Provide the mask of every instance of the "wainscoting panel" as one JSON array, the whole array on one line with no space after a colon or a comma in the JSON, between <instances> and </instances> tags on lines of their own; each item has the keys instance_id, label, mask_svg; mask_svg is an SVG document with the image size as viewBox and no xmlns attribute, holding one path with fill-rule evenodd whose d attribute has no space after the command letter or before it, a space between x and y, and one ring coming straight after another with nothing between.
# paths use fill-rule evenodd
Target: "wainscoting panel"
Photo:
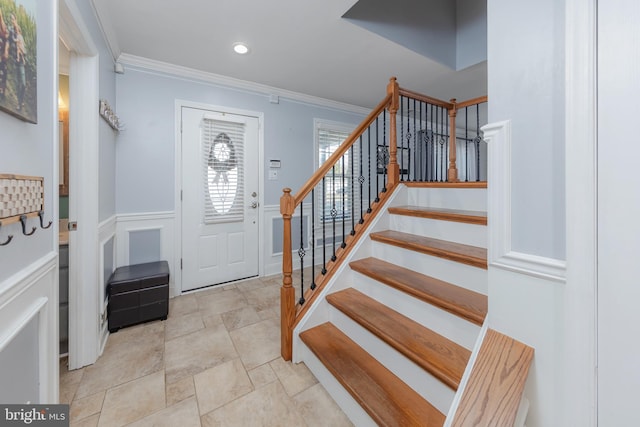
<instances>
[{"instance_id":1,"label":"wainscoting panel","mask_svg":"<svg viewBox=\"0 0 640 427\"><path fill-rule=\"evenodd\" d=\"M4 403L53 403L58 401L59 392L58 375L59 366L58 357L59 336L58 325L58 253L52 252L0 283L0 363L0 378L15 378L11 386L0 392L0 400Z\"/></svg>"},{"instance_id":2,"label":"wainscoting panel","mask_svg":"<svg viewBox=\"0 0 640 427\"><path fill-rule=\"evenodd\" d=\"M99 276L100 292L98 293L99 299L99 341L99 354L102 354L108 335L107 314L106 310L107 306L106 286L108 280L115 269L116 265L116 232L117 218L115 215L107 220L99 224L99 272L103 272Z\"/></svg>"},{"instance_id":3,"label":"wainscoting panel","mask_svg":"<svg viewBox=\"0 0 640 427\"><path fill-rule=\"evenodd\" d=\"M175 241L180 238L175 228L175 212L155 212L157 213L123 214L117 215L116 238L116 267L138 263L165 260L169 263L170 273L170 296L181 295L180 285L177 280L180 267L179 254L176 254L176 246Z\"/></svg>"}]
</instances>

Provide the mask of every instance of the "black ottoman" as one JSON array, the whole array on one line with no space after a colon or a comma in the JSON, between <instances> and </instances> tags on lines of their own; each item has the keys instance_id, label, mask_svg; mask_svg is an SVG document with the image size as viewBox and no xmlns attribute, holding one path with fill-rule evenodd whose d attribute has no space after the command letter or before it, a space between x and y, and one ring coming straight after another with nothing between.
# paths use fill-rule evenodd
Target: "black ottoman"
<instances>
[{"instance_id":1,"label":"black ottoman","mask_svg":"<svg viewBox=\"0 0 640 427\"><path fill-rule=\"evenodd\" d=\"M166 261L155 262L119 267L113 272L107 284L108 304L108 328L110 332L114 332L123 327L157 319L166 320L168 313L169 283L169 267Z\"/></svg>"}]
</instances>

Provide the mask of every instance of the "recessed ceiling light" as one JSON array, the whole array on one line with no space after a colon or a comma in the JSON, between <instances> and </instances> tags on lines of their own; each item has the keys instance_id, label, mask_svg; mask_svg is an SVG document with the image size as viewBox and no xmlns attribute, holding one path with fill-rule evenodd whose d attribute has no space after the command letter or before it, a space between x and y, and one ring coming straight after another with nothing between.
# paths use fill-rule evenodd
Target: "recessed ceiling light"
<instances>
[{"instance_id":1,"label":"recessed ceiling light","mask_svg":"<svg viewBox=\"0 0 640 427\"><path fill-rule=\"evenodd\" d=\"M234 43L233 48L236 53L243 55L248 53L249 52L249 48L244 43L238 42L239 43Z\"/></svg>"}]
</instances>

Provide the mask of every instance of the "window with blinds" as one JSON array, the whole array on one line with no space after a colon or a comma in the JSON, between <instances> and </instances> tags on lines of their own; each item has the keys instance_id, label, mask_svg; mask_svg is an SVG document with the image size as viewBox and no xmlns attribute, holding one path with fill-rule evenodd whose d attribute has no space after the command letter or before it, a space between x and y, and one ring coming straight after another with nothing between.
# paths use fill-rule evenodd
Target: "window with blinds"
<instances>
[{"instance_id":1,"label":"window with blinds","mask_svg":"<svg viewBox=\"0 0 640 427\"><path fill-rule=\"evenodd\" d=\"M334 218L341 221L351 219L351 212L354 201L358 199L360 191L358 179L360 175L359 164L359 151L356 144L353 149L348 151L344 156L344 160L339 160L334 167L325 177L324 198L322 192L318 191L317 202L320 207L320 221L330 221ZM318 163L316 167L320 166L329 158L351 133L347 126L322 122L316 122L315 127L318 152Z\"/></svg>"},{"instance_id":2,"label":"window with blinds","mask_svg":"<svg viewBox=\"0 0 640 427\"><path fill-rule=\"evenodd\" d=\"M202 122L202 161L204 197L204 223L238 222L244 220L244 166L245 127L244 123L237 123L205 118Z\"/></svg>"}]
</instances>

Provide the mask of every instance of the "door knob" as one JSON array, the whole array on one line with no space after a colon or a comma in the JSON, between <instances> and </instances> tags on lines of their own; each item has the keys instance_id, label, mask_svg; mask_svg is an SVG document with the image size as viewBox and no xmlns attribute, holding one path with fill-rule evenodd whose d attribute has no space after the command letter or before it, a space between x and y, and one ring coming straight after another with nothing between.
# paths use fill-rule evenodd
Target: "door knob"
<instances>
[{"instance_id":1,"label":"door knob","mask_svg":"<svg viewBox=\"0 0 640 427\"><path fill-rule=\"evenodd\" d=\"M254 209L258 207L258 203L254 201L254 202L251 203L250 207Z\"/></svg>"}]
</instances>

